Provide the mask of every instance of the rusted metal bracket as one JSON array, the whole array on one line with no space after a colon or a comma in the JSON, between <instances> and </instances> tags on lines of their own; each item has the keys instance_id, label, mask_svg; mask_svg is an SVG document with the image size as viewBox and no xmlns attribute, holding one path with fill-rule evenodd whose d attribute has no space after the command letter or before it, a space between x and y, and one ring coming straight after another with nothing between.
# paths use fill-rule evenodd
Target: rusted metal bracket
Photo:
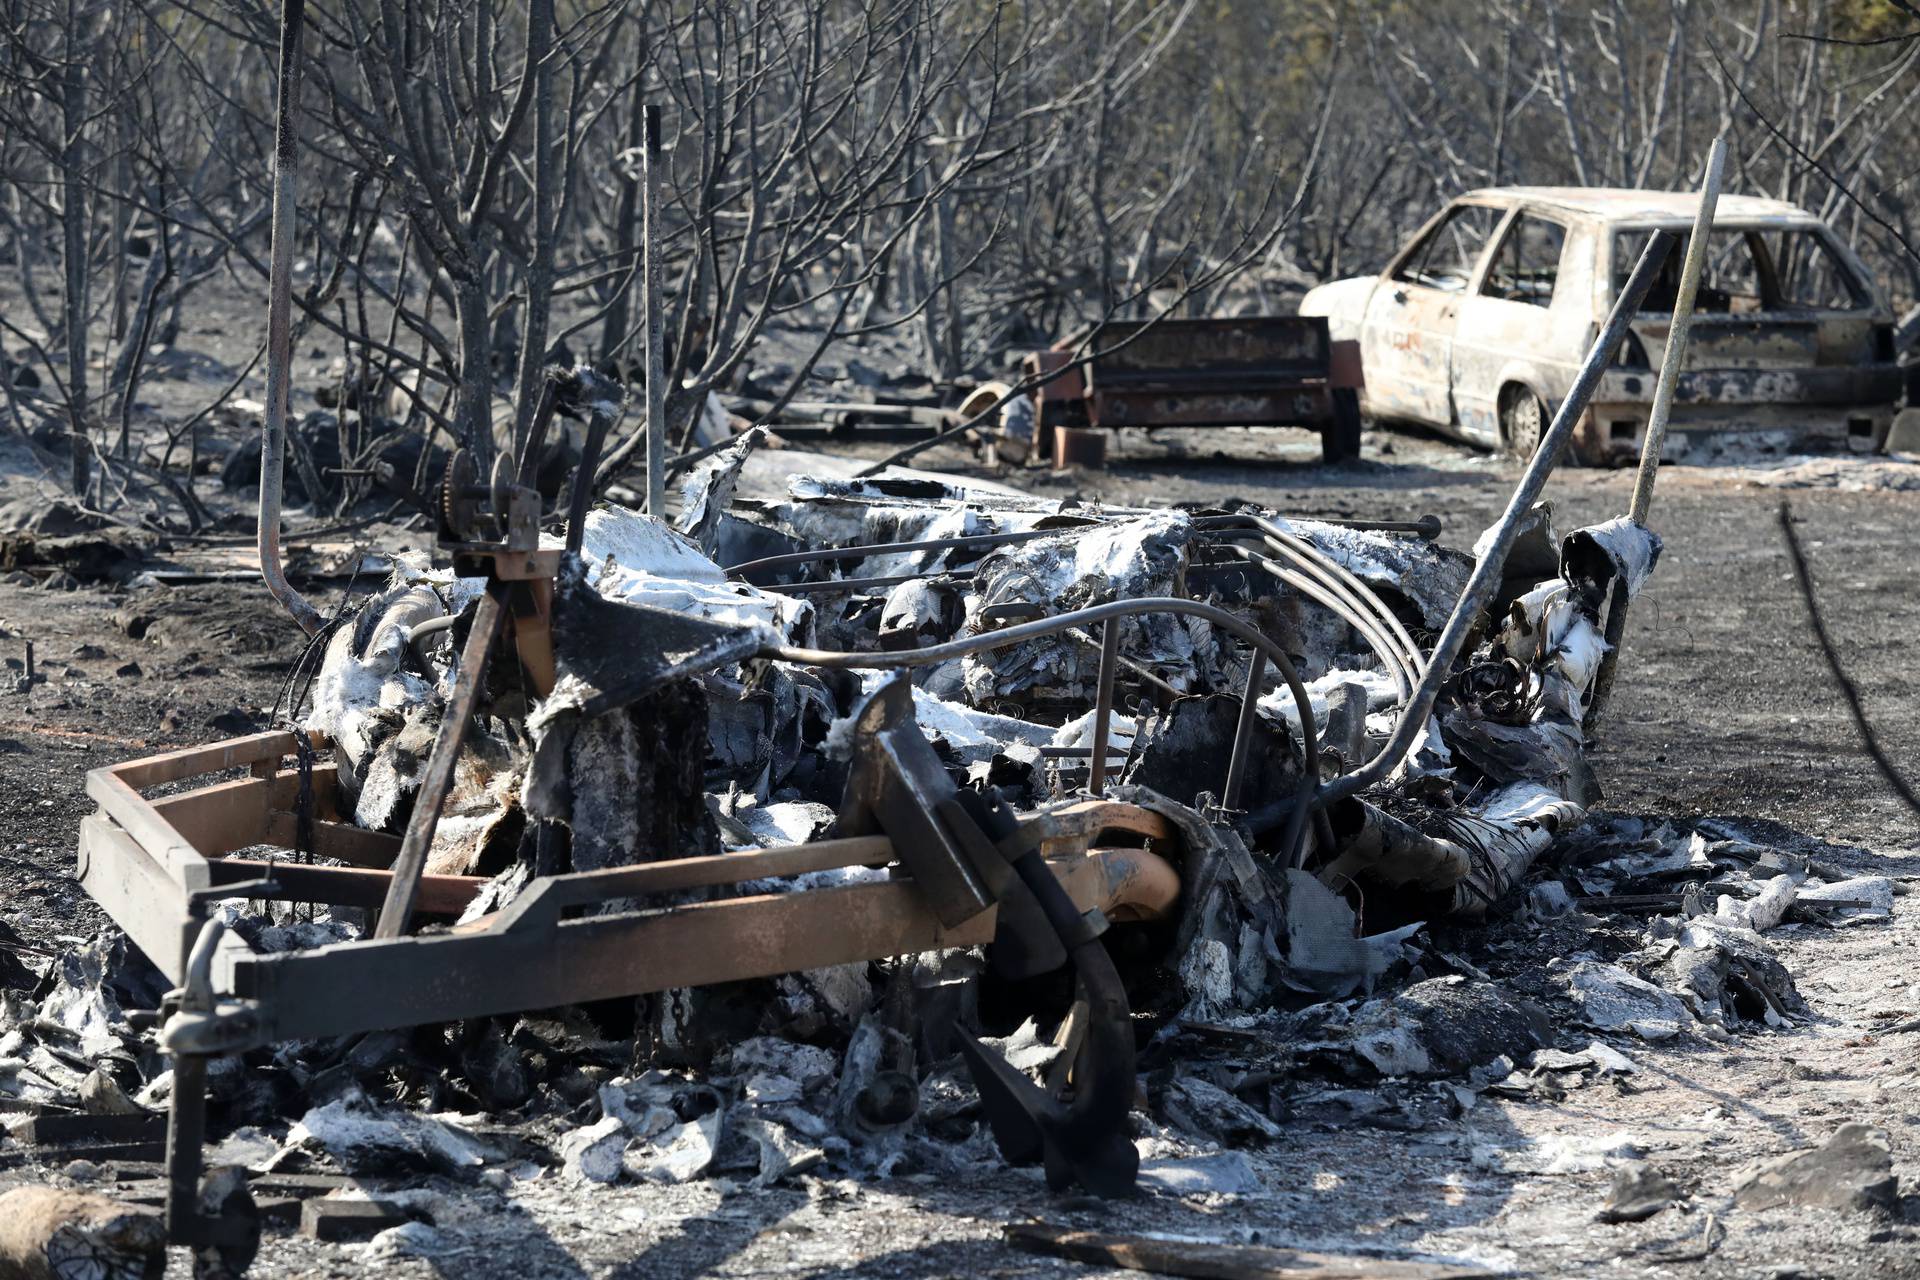
<instances>
[{"instance_id":1,"label":"rusted metal bracket","mask_svg":"<svg viewBox=\"0 0 1920 1280\"><path fill-rule=\"evenodd\" d=\"M753 852L658 862L539 879L508 909L444 934L354 942L261 956L200 918L210 901L239 894L362 906L392 887L398 840L338 824L333 773L325 764L312 771L317 844L353 854L365 867L312 867L227 856L291 832L298 779L279 772L296 736L273 732L93 771L88 784L104 810L81 825L82 880L129 936L181 985L168 1004L164 1040L176 1066L169 1166L176 1241L200 1249L241 1250L250 1218L235 1189L200 1177L207 1058L280 1041L394 1028L749 978L946 948L1024 942L1029 960L1071 956L1089 1000L1084 1047L1074 1052L1073 1101L1007 1097L1008 1153L1034 1151L1054 1172L1097 1191L1130 1183L1122 1127L1131 1090L1131 1039L1122 994L1096 938L1106 919L1149 920L1167 916L1180 896L1180 875L1161 855L1140 848L1099 848L1107 832L1171 841L1177 834L1158 816L1117 801L1082 801L1022 818L920 771L933 754L910 720L881 727L922 785L913 793L935 806L932 826L903 828L941 837L941 858L966 859L991 900L950 926L912 867L938 865L894 832ZM827 889L731 897L689 905L574 916L576 908L843 867L892 864L895 876ZM418 900L443 912L462 909L486 882L481 877L423 877ZM139 791L238 768L254 775L148 800Z\"/></svg>"}]
</instances>

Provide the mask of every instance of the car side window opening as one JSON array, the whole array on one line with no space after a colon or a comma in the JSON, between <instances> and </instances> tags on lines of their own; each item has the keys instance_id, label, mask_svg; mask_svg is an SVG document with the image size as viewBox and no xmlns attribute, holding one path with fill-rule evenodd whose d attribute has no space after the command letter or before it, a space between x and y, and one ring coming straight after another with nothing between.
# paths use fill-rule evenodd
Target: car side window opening
<instances>
[{"instance_id":1,"label":"car side window opening","mask_svg":"<svg viewBox=\"0 0 1920 1280\"><path fill-rule=\"evenodd\" d=\"M1762 231L1754 229L1730 229L1711 232L1694 310L1701 314L1747 315L1773 311L1852 310L1865 301L1851 273L1815 233L1802 230ZM1641 307L1646 312L1671 312L1676 300L1689 237L1680 236ZM1650 233L1642 230L1616 233L1613 275L1616 293L1623 287Z\"/></svg>"},{"instance_id":2,"label":"car side window opening","mask_svg":"<svg viewBox=\"0 0 1920 1280\"><path fill-rule=\"evenodd\" d=\"M1434 228L1392 274L1393 279L1445 292L1465 292L1481 252L1505 212L1501 209L1478 205L1458 205L1449 211L1444 221Z\"/></svg>"},{"instance_id":3,"label":"car side window opening","mask_svg":"<svg viewBox=\"0 0 1920 1280\"><path fill-rule=\"evenodd\" d=\"M1865 305L1867 300L1850 271L1819 235L1808 232L1789 231L1757 234L1766 255L1771 260L1780 307L1790 309L1821 310L1852 310Z\"/></svg>"},{"instance_id":4,"label":"car side window opening","mask_svg":"<svg viewBox=\"0 0 1920 1280\"><path fill-rule=\"evenodd\" d=\"M1565 228L1554 222L1530 215L1522 215L1511 227L1494 256L1481 294L1501 299L1546 307L1551 305L1566 235Z\"/></svg>"}]
</instances>

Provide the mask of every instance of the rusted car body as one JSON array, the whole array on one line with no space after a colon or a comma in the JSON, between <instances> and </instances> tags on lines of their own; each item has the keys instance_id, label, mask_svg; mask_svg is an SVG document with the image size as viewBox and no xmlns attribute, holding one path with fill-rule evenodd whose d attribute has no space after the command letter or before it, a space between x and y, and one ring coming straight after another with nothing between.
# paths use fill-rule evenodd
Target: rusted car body
<instances>
[{"instance_id":1,"label":"rusted car body","mask_svg":"<svg viewBox=\"0 0 1920 1280\"><path fill-rule=\"evenodd\" d=\"M1455 200L1421 228L1379 275L1331 282L1307 293L1300 312L1328 317L1332 338L1359 341L1366 373L1363 405L1375 417L1421 422L1475 443L1523 454L1532 450L1650 232L1665 228L1687 237L1698 199L1689 194L1613 189L1510 187L1473 191ZM1882 447L1901 391L1889 305L1855 255L1816 217L1784 202L1747 196L1722 196L1664 453L1670 460L1711 449L1737 435L1749 444L1784 449L1821 441L1863 451ZM1637 455L1645 428L1685 247L1675 250L1575 433L1574 448L1580 460L1599 465Z\"/></svg>"}]
</instances>

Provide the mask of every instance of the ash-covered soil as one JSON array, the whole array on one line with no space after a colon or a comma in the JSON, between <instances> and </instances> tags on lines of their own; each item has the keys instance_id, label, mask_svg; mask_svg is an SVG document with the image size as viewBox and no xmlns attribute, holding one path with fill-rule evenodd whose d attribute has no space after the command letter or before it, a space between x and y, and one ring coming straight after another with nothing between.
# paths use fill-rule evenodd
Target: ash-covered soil
<instances>
[{"instance_id":1,"label":"ash-covered soil","mask_svg":"<svg viewBox=\"0 0 1920 1280\"><path fill-rule=\"evenodd\" d=\"M1006 1247L1002 1226L1034 1219L1097 1230L1162 1232L1344 1252L1414 1253L1534 1276L1892 1276L1920 1274L1920 1196L1907 1195L1893 1214L1735 1207L1729 1197L1737 1173L1750 1162L1823 1142L1846 1120L1888 1129L1903 1191L1920 1191L1920 1032L1900 1028L1920 1015L1920 913L1902 896L1892 921L1833 930L1788 923L1768 935L1816 1016L1809 1024L1715 1040L1685 1035L1659 1045L1615 1038L1635 1069L1555 1096L1482 1093L1466 1108L1445 1082L1353 1086L1388 1105L1330 1097L1346 1086L1331 1080L1297 1098L1278 1138L1244 1146L1257 1181L1237 1193L1154 1194L1120 1204L1049 1195L1038 1175L985 1163L971 1176L917 1172L865 1185L804 1175L771 1190L718 1179L676 1187L584 1186L502 1170L477 1184L420 1178L404 1184L441 1227L440 1251L428 1258L373 1257L367 1249L270 1235L257 1275L834 1276L1054 1275L1090 1269ZM1612 813L1767 820L1819 840L1823 858L1862 873L1920 876L1920 826L1875 776L1815 649L1775 523L1782 495L1792 502L1834 634L1893 757L1920 762L1910 661L1920 598L1911 588L1920 500L1905 492L1757 488L1724 469L1663 472L1652 520L1667 550L1633 614L1620 678L1595 761ZM69 874L89 767L244 731L266 719L302 643L256 583L126 593L0 589L0 916L31 947L55 950L101 924ZM1360 463L1325 469L1299 435L1226 432L1123 437L1104 471L1000 476L1046 494L1142 504L1250 499L1304 515L1443 518L1448 542L1466 547L1505 503L1515 466L1412 435L1371 431ZM1558 955L1619 949L1607 927L1447 929L1443 948L1524 992L1541 983ZM1636 1225L1594 1222L1612 1176L1605 1157L1633 1151L1691 1193L1686 1205ZM1564 529L1620 513L1632 480L1626 473L1563 471L1548 488ZM1230 1039L1203 1046L1211 1068L1260 1055ZM965 451L941 449L915 465L976 472ZM44 681L14 689L29 638ZM1580 1048L1595 1037L1568 1022L1556 1029L1562 1048ZM60 1175L30 1166L0 1171L0 1183Z\"/></svg>"}]
</instances>

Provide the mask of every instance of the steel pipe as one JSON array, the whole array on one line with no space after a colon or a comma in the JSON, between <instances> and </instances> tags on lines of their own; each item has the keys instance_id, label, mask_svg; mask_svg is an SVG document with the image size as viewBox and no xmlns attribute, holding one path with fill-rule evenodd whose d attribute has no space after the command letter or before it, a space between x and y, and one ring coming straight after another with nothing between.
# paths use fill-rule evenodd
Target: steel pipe
<instances>
[{"instance_id":1,"label":"steel pipe","mask_svg":"<svg viewBox=\"0 0 1920 1280\"><path fill-rule=\"evenodd\" d=\"M1662 362L1658 377L1628 515L1635 523L1643 523L1648 513L1678 378L1684 364L1699 282L1708 253L1708 243L1719 194L1726 155L1725 137L1716 136L1710 149L1696 216L1690 236Z\"/></svg>"},{"instance_id":2,"label":"steel pipe","mask_svg":"<svg viewBox=\"0 0 1920 1280\"><path fill-rule=\"evenodd\" d=\"M320 613L290 584L285 575L280 546L287 420L290 396L291 338L291 275L296 229L294 225L297 128L294 115L301 67L300 51L305 0L286 0L282 7L276 111L274 177L271 224L266 408L264 417L256 535L261 574L269 591L308 636L317 633L325 622Z\"/></svg>"},{"instance_id":3,"label":"steel pipe","mask_svg":"<svg viewBox=\"0 0 1920 1280\"><path fill-rule=\"evenodd\" d=\"M1111 618L1103 626L1099 668L1097 674L1093 734L1089 759L1088 792L1096 797L1104 794L1104 781L1107 765L1107 747L1110 733L1115 670L1118 664L1119 618ZM1243 696L1243 706L1257 695L1251 682Z\"/></svg>"},{"instance_id":4,"label":"steel pipe","mask_svg":"<svg viewBox=\"0 0 1920 1280\"><path fill-rule=\"evenodd\" d=\"M1621 345L1632 319L1673 246L1675 235L1662 229L1652 235L1539 446L1529 462L1447 622L1429 660L1427 672L1406 705L1383 749L1362 767L1321 786L1314 802L1321 808L1385 780L1404 759L1425 727L1440 687L1449 676L1480 616L1500 583L1506 558L1522 522L1533 506L1603 374Z\"/></svg>"},{"instance_id":5,"label":"steel pipe","mask_svg":"<svg viewBox=\"0 0 1920 1280\"><path fill-rule=\"evenodd\" d=\"M1722 178L1726 151L1724 137L1716 137L1710 150L1700 200L1686 254L1627 517L1637 524L1644 524L1650 506L1675 389L1685 358L1698 285L1708 252L1708 242ZM1584 718L1584 727L1591 730L1610 702L1629 606L1625 581L1616 581L1610 596L1604 637L1606 645L1594 682L1590 706Z\"/></svg>"}]
</instances>

